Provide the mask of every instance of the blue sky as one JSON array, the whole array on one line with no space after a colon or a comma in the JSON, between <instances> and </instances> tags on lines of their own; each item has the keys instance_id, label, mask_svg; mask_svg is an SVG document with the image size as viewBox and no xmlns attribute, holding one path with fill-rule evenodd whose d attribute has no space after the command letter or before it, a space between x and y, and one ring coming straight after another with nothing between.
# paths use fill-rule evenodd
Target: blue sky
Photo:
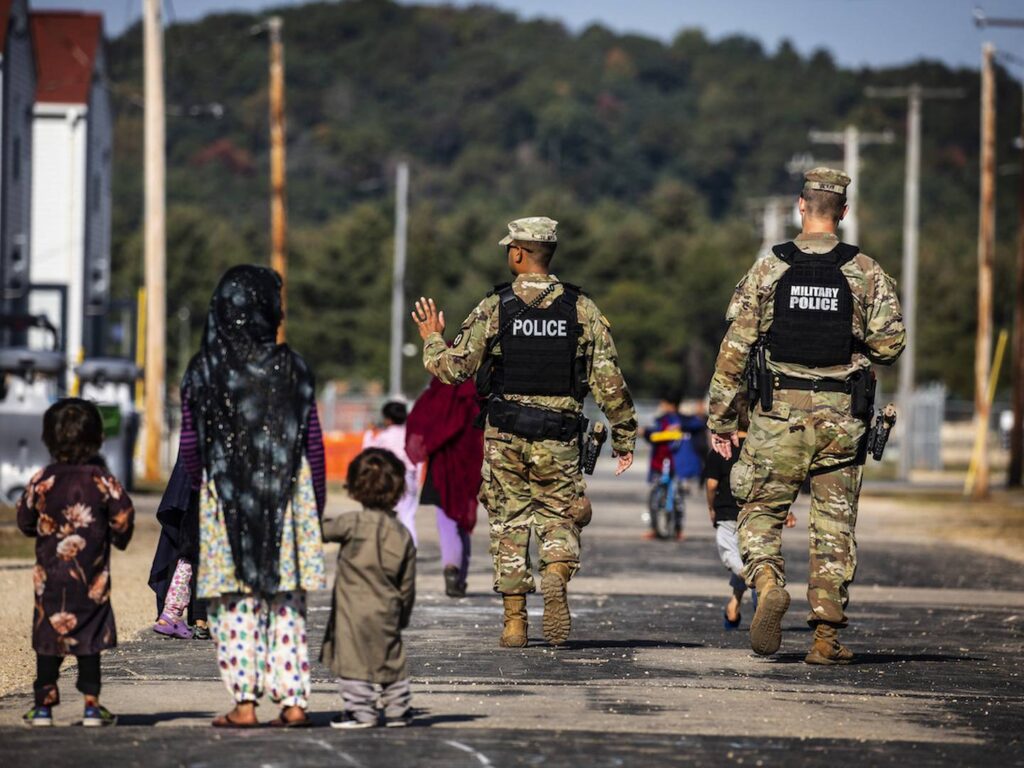
<instances>
[{"instance_id":1,"label":"blue sky","mask_svg":"<svg viewBox=\"0 0 1024 768\"><path fill-rule=\"evenodd\" d=\"M699 27L713 38L738 33L759 39L771 50L787 37L803 54L823 47L831 52L839 63L851 66L880 66L904 63L922 58L937 59L956 66L977 67L982 41L993 41L998 48L1024 57L1024 29L976 29L971 11L978 5L991 17L1024 17L1023 0L494 0L489 3L527 16L559 19L576 31L595 21L617 31L632 31L667 40L683 27ZM97 10L104 12L108 34L116 34L139 16L142 0L29 0L32 7ZM212 11L233 9L254 10L298 3L302 0L164 0L167 19L192 20ZM473 4L468 0L448 0L449 4L461 6Z\"/></svg>"}]
</instances>

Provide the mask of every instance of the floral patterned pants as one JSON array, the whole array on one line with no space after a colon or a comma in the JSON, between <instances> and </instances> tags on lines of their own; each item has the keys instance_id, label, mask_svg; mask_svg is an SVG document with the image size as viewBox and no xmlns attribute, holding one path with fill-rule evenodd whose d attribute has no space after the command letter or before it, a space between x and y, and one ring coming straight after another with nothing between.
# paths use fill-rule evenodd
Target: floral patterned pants
<instances>
[{"instance_id":1,"label":"floral patterned pants","mask_svg":"<svg viewBox=\"0 0 1024 768\"><path fill-rule=\"evenodd\" d=\"M166 594L164 612L171 619L181 619L187 610L191 597L191 583L193 570L191 565L186 559L179 559L170 585Z\"/></svg>"},{"instance_id":2,"label":"floral patterned pants","mask_svg":"<svg viewBox=\"0 0 1024 768\"><path fill-rule=\"evenodd\" d=\"M237 703L256 701L267 692L272 701L285 707L294 706L307 708L310 689L310 671L306 630L306 593L302 591L276 593L270 596L226 595L210 601L209 612L222 679Z\"/></svg>"}]
</instances>

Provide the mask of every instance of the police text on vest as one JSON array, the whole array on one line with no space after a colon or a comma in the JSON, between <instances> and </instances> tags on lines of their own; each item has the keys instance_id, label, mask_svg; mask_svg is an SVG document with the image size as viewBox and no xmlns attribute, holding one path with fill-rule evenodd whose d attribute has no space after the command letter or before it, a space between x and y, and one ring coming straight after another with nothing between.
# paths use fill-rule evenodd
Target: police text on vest
<instances>
[{"instance_id":1,"label":"police text on vest","mask_svg":"<svg viewBox=\"0 0 1024 768\"><path fill-rule=\"evenodd\" d=\"M568 336L567 327L567 320L516 319L513 323L512 332L514 336L547 337L564 337Z\"/></svg>"},{"instance_id":2,"label":"police text on vest","mask_svg":"<svg viewBox=\"0 0 1024 768\"><path fill-rule=\"evenodd\" d=\"M789 307L790 309L797 308L805 310L838 311L838 297L839 287L805 286L791 285Z\"/></svg>"}]
</instances>

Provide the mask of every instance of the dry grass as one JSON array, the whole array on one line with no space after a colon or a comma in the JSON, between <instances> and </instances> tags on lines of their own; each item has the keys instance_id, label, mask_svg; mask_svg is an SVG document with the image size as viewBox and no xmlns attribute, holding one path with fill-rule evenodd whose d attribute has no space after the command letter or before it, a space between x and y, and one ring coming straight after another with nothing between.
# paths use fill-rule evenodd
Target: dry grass
<instances>
[{"instance_id":1,"label":"dry grass","mask_svg":"<svg viewBox=\"0 0 1024 768\"><path fill-rule=\"evenodd\" d=\"M0 695L30 687L36 666L31 645L31 624L33 607L32 566L34 559L33 540L23 537L15 527L8 528L8 520L13 521L13 512L0 510L0 593L5 597L0 603ZM112 558L112 598L119 637L122 642L130 640L141 630L149 626L154 619L155 605L153 594L147 584L150 567L159 532L159 527L152 512L158 498L135 495L136 507L145 509L137 515L135 534L127 552L114 551ZM9 534L12 546L27 545L27 555L19 557L6 554L2 548Z\"/></svg>"},{"instance_id":2,"label":"dry grass","mask_svg":"<svg viewBox=\"0 0 1024 768\"><path fill-rule=\"evenodd\" d=\"M887 508L887 527L897 534L911 536L921 535L970 547L974 549L1024 563L1024 491L995 490L989 500L979 502L963 496L957 489L948 491L906 492L871 494L871 505L884 504Z\"/></svg>"}]
</instances>

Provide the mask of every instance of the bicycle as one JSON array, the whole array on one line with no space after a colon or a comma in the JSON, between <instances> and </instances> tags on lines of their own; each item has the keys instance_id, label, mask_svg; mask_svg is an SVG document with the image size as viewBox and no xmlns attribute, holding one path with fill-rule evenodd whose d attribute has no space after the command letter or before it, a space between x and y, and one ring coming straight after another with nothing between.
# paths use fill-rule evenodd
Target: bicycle
<instances>
[{"instance_id":1,"label":"bicycle","mask_svg":"<svg viewBox=\"0 0 1024 768\"><path fill-rule=\"evenodd\" d=\"M667 539L679 537L682 532L685 515L685 490L681 483L674 475L672 460L667 458L663 461L661 474L651 489L648 504L649 517L652 531L658 539Z\"/></svg>"}]
</instances>

